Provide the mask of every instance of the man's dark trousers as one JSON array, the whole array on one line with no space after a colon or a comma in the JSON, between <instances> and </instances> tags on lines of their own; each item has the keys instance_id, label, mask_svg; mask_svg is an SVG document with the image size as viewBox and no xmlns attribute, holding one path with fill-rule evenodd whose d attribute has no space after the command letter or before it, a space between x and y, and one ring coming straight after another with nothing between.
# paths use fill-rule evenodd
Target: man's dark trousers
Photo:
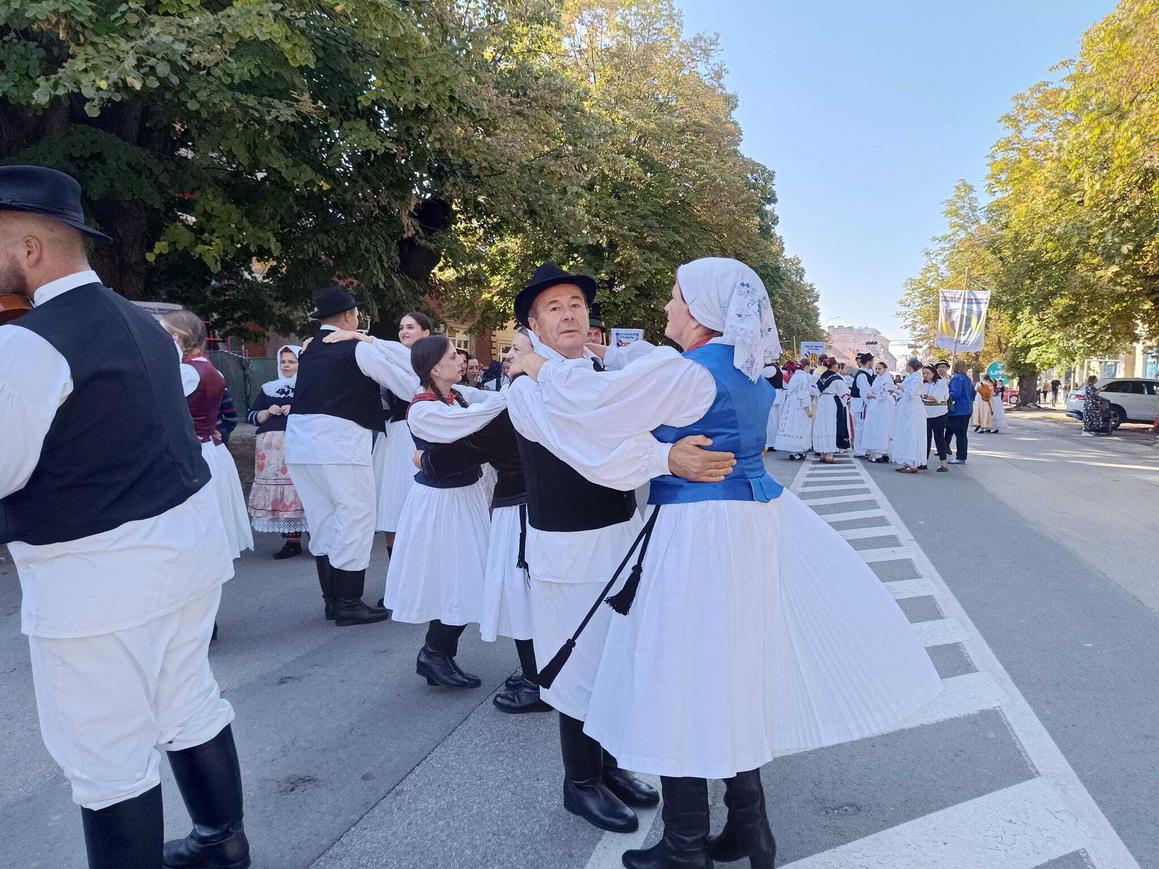
<instances>
[{"instance_id":1,"label":"man's dark trousers","mask_svg":"<svg viewBox=\"0 0 1159 869\"><path fill-rule=\"evenodd\" d=\"M970 415L948 415L947 420L947 443L952 438L956 448L956 458L960 461L966 461L968 449L968 431Z\"/></svg>"}]
</instances>

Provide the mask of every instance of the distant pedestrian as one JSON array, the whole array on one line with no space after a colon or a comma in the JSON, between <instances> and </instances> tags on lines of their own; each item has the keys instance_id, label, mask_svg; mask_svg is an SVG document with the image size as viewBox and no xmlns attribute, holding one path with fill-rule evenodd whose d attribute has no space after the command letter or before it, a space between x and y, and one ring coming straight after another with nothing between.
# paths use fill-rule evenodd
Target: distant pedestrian
<instances>
[{"instance_id":1,"label":"distant pedestrian","mask_svg":"<svg viewBox=\"0 0 1159 869\"><path fill-rule=\"evenodd\" d=\"M949 398L951 403L947 418L947 450L952 439L955 447L955 457L948 464L966 464L968 449L968 428L972 413L975 390L970 378L965 374L967 364L958 360L953 367L954 372L949 382Z\"/></svg>"},{"instance_id":2,"label":"distant pedestrian","mask_svg":"<svg viewBox=\"0 0 1159 869\"><path fill-rule=\"evenodd\" d=\"M939 460L938 472L944 472L948 470L946 463L948 455L946 444L946 423L949 395L948 382L940 377L935 366L927 365L922 368L923 385L921 391L921 399L926 411L927 421L927 432L925 457L918 469L923 470L927 467L931 443L936 447Z\"/></svg>"},{"instance_id":3,"label":"distant pedestrian","mask_svg":"<svg viewBox=\"0 0 1159 869\"><path fill-rule=\"evenodd\" d=\"M1050 382L1051 398L1051 406L1057 406L1059 394L1062 384L1059 379L1055 378Z\"/></svg>"},{"instance_id":4,"label":"distant pedestrian","mask_svg":"<svg viewBox=\"0 0 1159 869\"><path fill-rule=\"evenodd\" d=\"M1098 376L1090 375L1087 379L1085 390L1083 417L1083 430L1082 435L1088 437L1103 433L1106 424L1103 416L1102 401L1097 384Z\"/></svg>"},{"instance_id":5,"label":"distant pedestrian","mask_svg":"<svg viewBox=\"0 0 1159 869\"><path fill-rule=\"evenodd\" d=\"M1001 394L996 384L985 374L975 389L977 399L973 404L973 408L971 420L975 433L990 433L993 427L994 415L992 401Z\"/></svg>"}]
</instances>

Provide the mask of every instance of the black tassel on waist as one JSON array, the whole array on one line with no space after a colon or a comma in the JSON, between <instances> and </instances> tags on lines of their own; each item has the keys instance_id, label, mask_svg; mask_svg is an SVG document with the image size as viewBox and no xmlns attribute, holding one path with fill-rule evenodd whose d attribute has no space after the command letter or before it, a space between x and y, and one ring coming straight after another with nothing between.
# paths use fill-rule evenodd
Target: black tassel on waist
<instances>
[{"instance_id":1,"label":"black tassel on waist","mask_svg":"<svg viewBox=\"0 0 1159 869\"><path fill-rule=\"evenodd\" d=\"M637 591L642 573L642 565L660 507L656 505L648 519L619 566L574 633L548 663L541 669L535 681L543 688L549 688L569 658L576 642L602 603L606 603L623 616L628 613ZM639 555L622 589L612 597L607 597L635 551L640 546Z\"/></svg>"}]
</instances>

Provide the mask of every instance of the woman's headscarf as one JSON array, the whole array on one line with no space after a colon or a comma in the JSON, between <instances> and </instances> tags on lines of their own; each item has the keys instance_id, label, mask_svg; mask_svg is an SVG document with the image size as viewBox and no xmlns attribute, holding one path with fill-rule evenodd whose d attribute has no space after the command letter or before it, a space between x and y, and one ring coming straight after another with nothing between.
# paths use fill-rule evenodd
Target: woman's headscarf
<instances>
[{"instance_id":1,"label":"woman's headscarf","mask_svg":"<svg viewBox=\"0 0 1159 869\"><path fill-rule=\"evenodd\" d=\"M780 356L782 350L769 297L762 281L750 267L736 260L721 258L701 258L677 268L677 279L683 297L697 323L722 334L721 342L734 346L734 366L756 383L764 367Z\"/></svg>"},{"instance_id":2,"label":"woman's headscarf","mask_svg":"<svg viewBox=\"0 0 1159 869\"><path fill-rule=\"evenodd\" d=\"M273 398L287 398L292 397L296 384L296 373L292 376L287 378L281 374L280 361L282 353L286 351L291 352L297 360L302 352L302 347L295 345L282 345L278 350L275 357L278 375L277 379L263 383L262 390L265 394Z\"/></svg>"}]
</instances>

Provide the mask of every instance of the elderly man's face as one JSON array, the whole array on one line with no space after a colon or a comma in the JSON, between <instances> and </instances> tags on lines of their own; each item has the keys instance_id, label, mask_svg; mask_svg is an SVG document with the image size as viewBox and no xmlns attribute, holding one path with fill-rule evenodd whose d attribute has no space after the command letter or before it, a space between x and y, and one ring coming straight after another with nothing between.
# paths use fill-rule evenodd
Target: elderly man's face
<instances>
[{"instance_id":1,"label":"elderly man's face","mask_svg":"<svg viewBox=\"0 0 1159 869\"><path fill-rule=\"evenodd\" d=\"M566 358L580 358L583 354L583 346L587 336L588 310L585 296L580 288L573 284L560 284L546 289L536 297L528 318L530 327L543 342Z\"/></svg>"}]
</instances>

